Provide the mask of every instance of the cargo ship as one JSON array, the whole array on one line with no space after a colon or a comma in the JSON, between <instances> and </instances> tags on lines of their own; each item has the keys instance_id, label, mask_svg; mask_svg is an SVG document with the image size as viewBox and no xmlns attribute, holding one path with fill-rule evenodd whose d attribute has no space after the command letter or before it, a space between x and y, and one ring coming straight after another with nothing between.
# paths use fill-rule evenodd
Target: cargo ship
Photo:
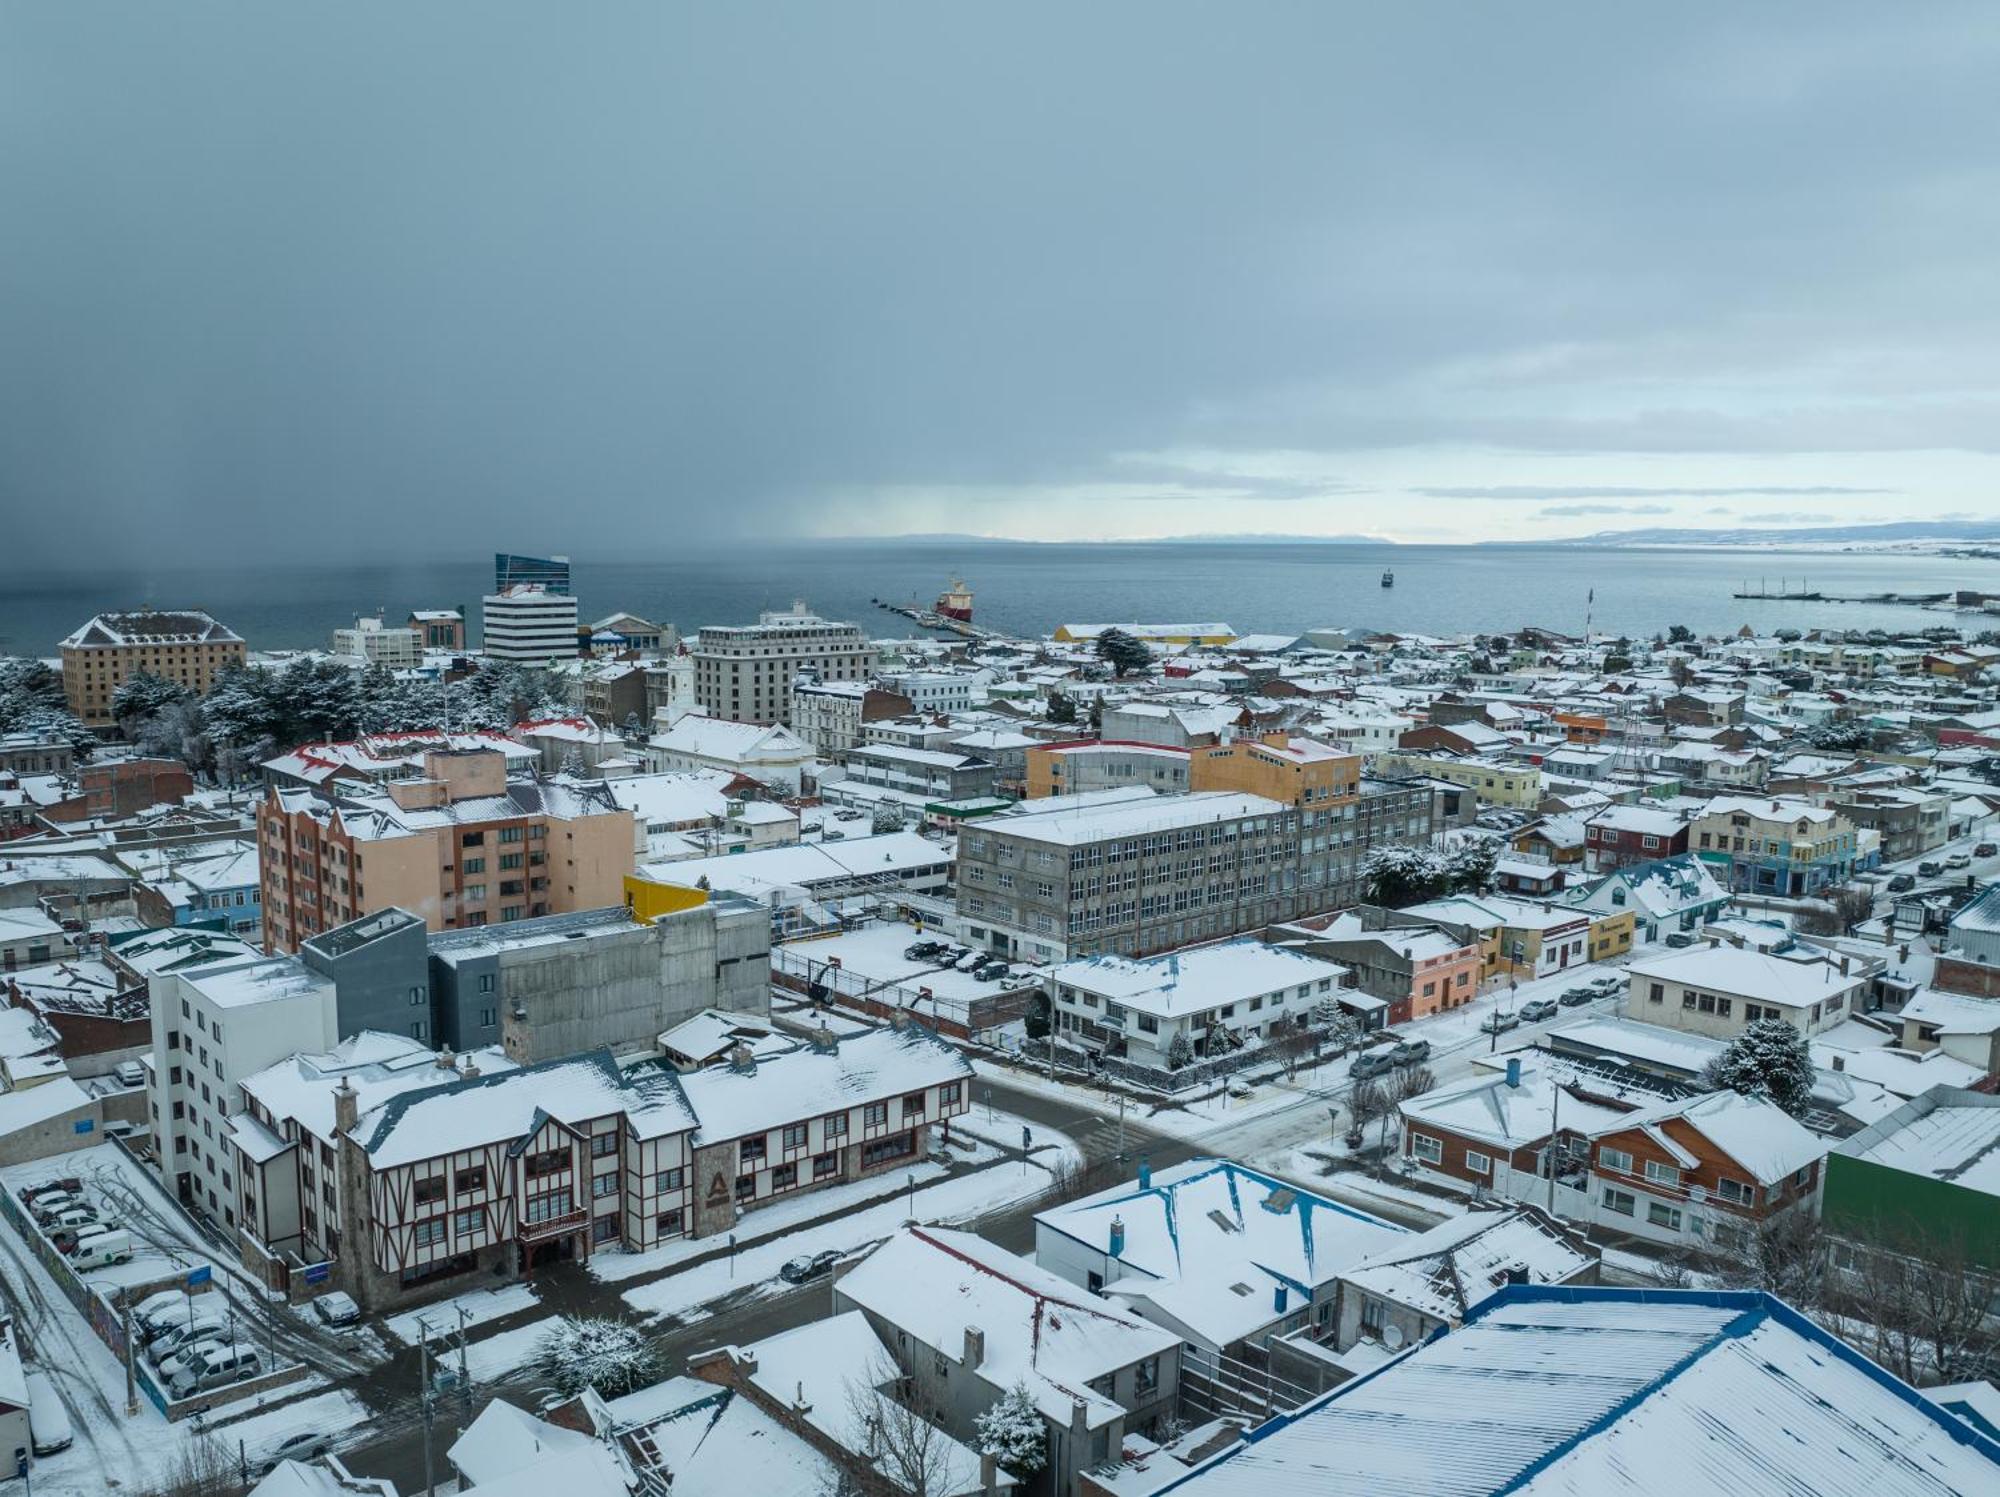
<instances>
[{"instance_id":1,"label":"cargo ship","mask_svg":"<svg viewBox=\"0 0 2000 1497\"><path fill-rule=\"evenodd\" d=\"M934 612L942 618L955 620L962 623L971 623L973 615L973 594L960 579L954 577L946 590L939 595L934 605Z\"/></svg>"}]
</instances>

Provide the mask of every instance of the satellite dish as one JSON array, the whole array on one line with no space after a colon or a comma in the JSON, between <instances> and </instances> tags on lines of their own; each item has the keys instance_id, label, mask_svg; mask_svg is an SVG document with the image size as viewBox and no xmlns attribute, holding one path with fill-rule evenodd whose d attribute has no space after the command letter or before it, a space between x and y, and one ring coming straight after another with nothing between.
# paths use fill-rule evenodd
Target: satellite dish
<instances>
[{"instance_id":1,"label":"satellite dish","mask_svg":"<svg viewBox=\"0 0 2000 1497\"><path fill-rule=\"evenodd\" d=\"M1406 1338L1398 1325L1392 1323L1384 1326L1382 1334L1382 1339L1385 1346L1392 1350L1400 1348Z\"/></svg>"}]
</instances>

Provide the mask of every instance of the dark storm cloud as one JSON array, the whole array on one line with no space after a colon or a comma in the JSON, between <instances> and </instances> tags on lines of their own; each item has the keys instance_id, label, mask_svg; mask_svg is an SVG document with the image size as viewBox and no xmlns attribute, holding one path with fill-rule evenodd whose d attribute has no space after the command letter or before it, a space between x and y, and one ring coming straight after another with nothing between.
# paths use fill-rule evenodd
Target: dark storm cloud
<instances>
[{"instance_id":1,"label":"dark storm cloud","mask_svg":"<svg viewBox=\"0 0 2000 1497\"><path fill-rule=\"evenodd\" d=\"M0 412L0 513L15 562L541 549L638 556L696 538L804 530L1000 529L1004 515L886 509L870 495L1134 481L1119 453L1489 446L1551 453L1815 453L1880 448L1988 452L2000 444L2000 193L1994 190L2000 10L1990 5L1550 6L835 5L219 4L73 0L0 12ZM1179 474L1195 500L1323 497L1339 484Z\"/></svg>"}]
</instances>

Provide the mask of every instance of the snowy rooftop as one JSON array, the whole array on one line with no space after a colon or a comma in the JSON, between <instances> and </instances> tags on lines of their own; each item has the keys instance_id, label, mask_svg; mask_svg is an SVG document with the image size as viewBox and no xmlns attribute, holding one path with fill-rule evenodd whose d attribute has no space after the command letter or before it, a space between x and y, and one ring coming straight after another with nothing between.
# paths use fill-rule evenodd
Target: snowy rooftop
<instances>
[{"instance_id":1,"label":"snowy rooftop","mask_svg":"<svg viewBox=\"0 0 2000 1497\"><path fill-rule=\"evenodd\" d=\"M1175 830L1259 815L1279 815L1287 809L1282 803L1252 794L1228 792L1202 792L1051 812L1028 809L1033 803L1024 803L1023 813L990 823L991 829L1014 839L1068 845Z\"/></svg>"},{"instance_id":2,"label":"snowy rooftop","mask_svg":"<svg viewBox=\"0 0 2000 1497\"><path fill-rule=\"evenodd\" d=\"M840 1040L832 1051L802 1048L759 1062L752 1071L739 1072L725 1065L683 1075L679 1082L705 1142L719 1142L759 1133L793 1122L955 1081L968 1082L973 1073L971 1064L958 1050L914 1023L899 1030L877 1029Z\"/></svg>"},{"instance_id":3,"label":"snowy rooftop","mask_svg":"<svg viewBox=\"0 0 2000 1497\"><path fill-rule=\"evenodd\" d=\"M952 849L908 831L830 842L764 848L743 853L645 865L639 876L680 887L693 887L705 877L712 887L738 890L759 898L769 891L850 880L867 875L896 875L903 871L950 864Z\"/></svg>"},{"instance_id":4,"label":"snowy rooftop","mask_svg":"<svg viewBox=\"0 0 2000 1497\"><path fill-rule=\"evenodd\" d=\"M437 1053L418 1040L377 1031L361 1031L325 1053L290 1056L242 1080L242 1089L281 1123L290 1120L317 1139L332 1141L334 1130L334 1089L344 1080L357 1091L358 1111L365 1114L402 1093L445 1085L457 1079L451 1067L468 1063L481 1073L495 1075L519 1069L498 1047L488 1047L457 1058Z\"/></svg>"},{"instance_id":5,"label":"snowy rooftop","mask_svg":"<svg viewBox=\"0 0 2000 1497\"><path fill-rule=\"evenodd\" d=\"M667 731L653 735L649 741L654 748L699 758L733 761L754 753L809 756L810 750L803 740L781 726L767 726L689 714L675 721Z\"/></svg>"},{"instance_id":6,"label":"snowy rooftop","mask_svg":"<svg viewBox=\"0 0 2000 1497\"><path fill-rule=\"evenodd\" d=\"M735 1391L686 1377L676 1377L608 1402L606 1408L635 1461L650 1468L657 1459L657 1473L670 1481L673 1497L756 1497L839 1492L845 1485L839 1469L804 1440ZM598 1497L566 1487L545 1484L522 1497Z\"/></svg>"},{"instance_id":7,"label":"snowy rooftop","mask_svg":"<svg viewBox=\"0 0 2000 1497\"><path fill-rule=\"evenodd\" d=\"M935 1350L957 1357L962 1351L968 1326L983 1331L986 1344L978 1375L1000 1389L1024 1383L1043 1415L1063 1427L1070 1427L1073 1402L1084 1403L1088 1428L1100 1428L1121 1416L1121 1406L1087 1386L1094 1379L1152 1356L1171 1355L1179 1338L972 1234L941 1229L905 1228L838 1280L837 1293Z\"/></svg>"},{"instance_id":8,"label":"snowy rooftop","mask_svg":"<svg viewBox=\"0 0 2000 1497\"><path fill-rule=\"evenodd\" d=\"M1699 945L1664 955L1635 961L1625 970L1636 980L1671 982L1788 1007L1809 1007L1834 994L1851 991L1868 981L1859 967L1844 975L1835 961L1796 961L1727 945Z\"/></svg>"},{"instance_id":9,"label":"snowy rooftop","mask_svg":"<svg viewBox=\"0 0 2000 1497\"><path fill-rule=\"evenodd\" d=\"M1589 1269L1599 1257L1578 1234L1572 1235L1537 1211L1517 1209L1493 1210L1474 1209L1377 1252L1342 1275L1343 1279L1376 1295L1413 1308L1436 1320L1455 1321L1524 1271L1530 1283L1562 1283Z\"/></svg>"},{"instance_id":10,"label":"snowy rooftop","mask_svg":"<svg viewBox=\"0 0 2000 1497\"><path fill-rule=\"evenodd\" d=\"M334 990L332 981L312 971L294 957L279 957L234 964L205 966L184 974L183 981L216 1007L225 1009L296 1000L323 1000Z\"/></svg>"},{"instance_id":11,"label":"snowy rooftop","mask_svg":"<svg viewBox=\"0 0 2000 1497\"><path fill-rule=\"evenodd\" d=\"M734 778L730 772L717 769L704 769L620 777L606 782L615 801L634 812L642 823L667 827L702 823L725 815L729 803L724 791Z\"/></svg>"},{"instance_id":12,"label":"snowy rooftop","mask_svg":"<svg viewBox=\"0 0 2000 1497\"><path fill-rule=\"evenodd\" d=\"M1595 1138L1637 1129L1678 1160L1683 1168L1694 1168L1699 1160L1667 1131L1665 1124L1678 1120L1699 1132L1752 1176L1757 1185L1775 1185L1824 1156L1830 1146L1768 1100L1724 1090L1682 1100L1657 1103L1613 1119L1591 1124L1572 1122L1566 1105L1561 1121L1564 1130Z\"/></svg>"},{"instance_id":13,"label":"snowy rooftop","mask_svg":"<svg viewBox=\"0 0 2000 1497\"><path fill-rule=\"evenodd\" d=\"M1168 1490L1181 1497L1432 1497L1438 1494L1525 1494L1529 1497L1681 1497L1694 1492L1746 1497L1923 1497L1990 1492L2000 1485L2000 1448L1774 1299L1757 1294L1519 1286L1504 1290L1471 1313L1465 1325L1279 1419Z\"/></svg>"},{"instance_id":14,"label":"snowy rooftop","mask_svg":"<svg viewBox=\"0 0 2000 1497\"><path fill-rule=\"evenodd\" d=\"M1300 986L1330 992L1347 969L1286 947L1269 945L1250 936L1146 959L1101 955L1068 961L1053 969L1052 979L1159 1017L1180 1017Z\"/></svg>"},{"instance_id":15,"label":"snowy rooftop","mask_svg":"<svg viewBox=\"0 0 2000 1497\"><path fill-rule=\"evenodd\" d=\"M2000 1098L1975 1092L1939 1088L1909 1102L1870 1127L1842 1142L1835 1152L1843 1156L1952 1183L1986 1195L2000 1197Z\"/></svg>"},{"instance_id":16,"label":"snowy rooftop","mask_svg":"<svg viewBox=\"0 0 2000 1497\"><path fill-rule=\"evenodd\" d=\"M1342 1274L1348 1266L1405 1239L1403 1228L1231 1161L1198 1158L1154 1173L1146 1185L1124 1184L1036 1215L1037 1227L1066 1235L1099 1252L1107 1252L1114 1219L1123 1225L1122 1275L1108 1274L1107 1297L1148 1301L1214 1348L1231 1345L1308 1302L1314 1291ZM1275 1289L1286 1289L1288 1311L1275 1310Z\"/></svg>"},{"instance_id":17,"label":"snowy rooftop","mask_svg":"<svg viewBox=\"0 0 2000 1497\"><path fill-rule=\"evenodd\" d=\"M1400 1105L1404 1118L1414 1126L1429 1125L1462 1136L1512 1149L1546 1139L1556 1124L1566 1131L1580 1132L1618 1125L1630 1112L1585 1100L1564 1087L1557 1112L1558 1087L1552 1068L1525 1058L1518 1085L1510 1085L1504 1075L1482 1074L1448 1084Z\"/></svg>"}]
</instances>

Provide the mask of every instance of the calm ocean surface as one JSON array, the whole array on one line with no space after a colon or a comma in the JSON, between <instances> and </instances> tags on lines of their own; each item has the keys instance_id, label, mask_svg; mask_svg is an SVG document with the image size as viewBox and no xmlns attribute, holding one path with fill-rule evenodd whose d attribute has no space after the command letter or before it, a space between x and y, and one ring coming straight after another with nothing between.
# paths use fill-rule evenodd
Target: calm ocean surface
<instances>
[{"instance_id":1,"label":"calm ocean surface","mask_svg":"<svg viewBox=\"0 0 2000 1497\"><path fill-rule=\"evenodd\" d=\"M1442 634L1536 624L1572 633L1583 628L1587 594L1596 589L1593 628L1641 636L1682 622L1699 631L1825 626L1915 630L1939 623L1991 628L1993 618L1908 608L1735 600L1729 595L1747 579L1846 593L2000 590L2000 563L1897 554L1603 549L1576 547L1404 547L1334 544L1051 544L944 542L760 544L648 562L574 557L573 574L584 621L626 610L691 631L703 623L741 622L800 597L825 616L855 620L879 637L911 628L872 606L872 600L928 605L952 576L962 576L976 593L976 621L1015 634L1044 635L1063 622L1222 621L1242 632L1298 633L1310 628L1350 626ZM253 648L320 647L356 613L385 609L397 623L413 608L465 605L473 616L492 579L490 554L455 563L417 566L259 566L8 579L0 592L0 653L52 655L60 638L99 610L140 605L205 607L246 637ZM1396 572L1393 590L1378 585L1388 567Z\"/></svg>"}]
</instances>

